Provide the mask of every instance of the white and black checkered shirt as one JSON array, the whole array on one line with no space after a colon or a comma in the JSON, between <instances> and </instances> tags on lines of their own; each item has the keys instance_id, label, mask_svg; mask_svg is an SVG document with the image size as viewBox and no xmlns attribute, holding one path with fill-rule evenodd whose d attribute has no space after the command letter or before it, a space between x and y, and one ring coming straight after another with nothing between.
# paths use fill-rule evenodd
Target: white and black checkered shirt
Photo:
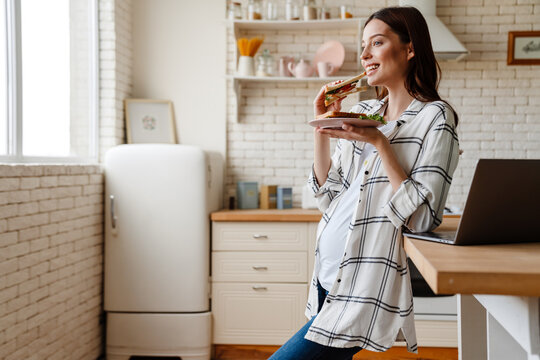
<instances>
[{"instance_id":1,"label":"white and black checkered shirt","mask_svg":"<svg viewBox=\"0 0 540 360\"><path fill-rule=\"evenodd\" d=\"M358 346L373 351L385 351L391 347L398 336L406 340L408 351L417 353L411 284L403 244L402 225L413 231L430 231L441 223L444 206L454 171L457 165L459 152L453 111L446 103L439 101L428 103L413 100L405 112L401 115L393 132L388 136L392 149L408 177L395 193L384 170L380 156L376 150L360 165L357 161L366 143L341 139L338 140L326 182L319 187L313 171L307 181L314 193L323 216L318 226L315 266L306 309L306 317L311 318L318 310L317 279L319 259L318 242L319 237L332 215L340 197L357 175L363 177L358 202L349 226L345 249L336 279L320 312L310 328L305 338L327 346L338 347L349 347ZM378 113L386 100L370 100L359 103L352 108L352 112Z\"/></svg>"}]
</instances>

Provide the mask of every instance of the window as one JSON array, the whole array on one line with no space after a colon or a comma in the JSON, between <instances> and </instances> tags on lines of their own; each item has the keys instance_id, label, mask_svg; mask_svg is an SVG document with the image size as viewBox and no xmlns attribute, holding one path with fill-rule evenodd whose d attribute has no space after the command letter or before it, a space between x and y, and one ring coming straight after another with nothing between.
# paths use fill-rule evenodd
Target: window
<instances>
[{"instance_id":1,"label":"window","mask_svg":"<svg viewBox=\"0 0 540 360\"><path fill-rule=\"evenodd\" d=\"M98 77L97 72L97 0L1 0L2 4L0 11L1 20L0 43L0 69L6 69L0 78L0 110L5 116L0 117L0 161L15 162L85 162L97 160Z\"/></svg>"},{"instance_id":2,"label":"window","mask_svg":"<svg viewBox=\"0 0 540 360\"><path fill-rule=\"evenodd\" d=\"M7 154L7 120L8 116L7 101L7 62L6 21L6 6L0 6L0 156Z\"/></svg>"}]
</instances>

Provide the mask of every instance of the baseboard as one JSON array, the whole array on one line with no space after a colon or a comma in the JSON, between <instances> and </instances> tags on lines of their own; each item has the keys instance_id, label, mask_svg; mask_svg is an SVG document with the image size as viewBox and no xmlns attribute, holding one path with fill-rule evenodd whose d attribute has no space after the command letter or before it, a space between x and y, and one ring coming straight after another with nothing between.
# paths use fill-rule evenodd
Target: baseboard
<instances>
[{"instance_id":1,"label":"baseboard","mask_svg":"<svg viewBox=\"0 0 540 360\"><path fill-rule=\"evenodd\" d=\"M385 352L373 352L365 350L361 351L354 356L353 360L394 360L398 359L417 360L458 360L458 352L457 348L430 347L420 347L417 354L409 353L405 347L400 347L396 346ZM264 360L271 356L279 347L270 345L214 345L214 353L213 360Z\"/></svg>"}]
</instances>

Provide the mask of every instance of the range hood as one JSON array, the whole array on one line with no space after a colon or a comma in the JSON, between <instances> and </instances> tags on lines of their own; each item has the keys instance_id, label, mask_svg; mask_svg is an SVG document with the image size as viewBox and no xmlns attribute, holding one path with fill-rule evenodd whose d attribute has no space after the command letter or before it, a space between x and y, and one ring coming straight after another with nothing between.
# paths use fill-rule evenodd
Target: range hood
<instances>
[{"instance_id":1,"label":"range hood","mask_svg":"<svg viewBox=\"0 0 540 360\"><path fill-rule=\"evenodd\" d=\"M436 15L436 0L399 0L399 6L409 6L417 8L425 18L429 29L433 50L438 60L460 60L470 53L463 45L438 18Z\"/></svg>"}]
</instances>

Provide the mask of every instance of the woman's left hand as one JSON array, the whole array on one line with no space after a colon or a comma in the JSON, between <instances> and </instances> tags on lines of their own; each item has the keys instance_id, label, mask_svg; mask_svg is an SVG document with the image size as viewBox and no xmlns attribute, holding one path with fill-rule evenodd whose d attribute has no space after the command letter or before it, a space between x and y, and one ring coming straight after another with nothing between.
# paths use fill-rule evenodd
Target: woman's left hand
<instances>
[{"instance_id":1,"label":"woman's left hand","mask_svg":"<svg viewBox=\"0 0 540 360\"><path fill-rule=\"evenodd\" d=\"M317 128L317 132L328 135L333 138L340 138L348 140L355 140L370 143L376 147L380 146L384 141L388 141L386 137L381 131L374 127L358 127L348 124L343 124L342 129L329 129Z\"/></svg>"}]
</instances>

